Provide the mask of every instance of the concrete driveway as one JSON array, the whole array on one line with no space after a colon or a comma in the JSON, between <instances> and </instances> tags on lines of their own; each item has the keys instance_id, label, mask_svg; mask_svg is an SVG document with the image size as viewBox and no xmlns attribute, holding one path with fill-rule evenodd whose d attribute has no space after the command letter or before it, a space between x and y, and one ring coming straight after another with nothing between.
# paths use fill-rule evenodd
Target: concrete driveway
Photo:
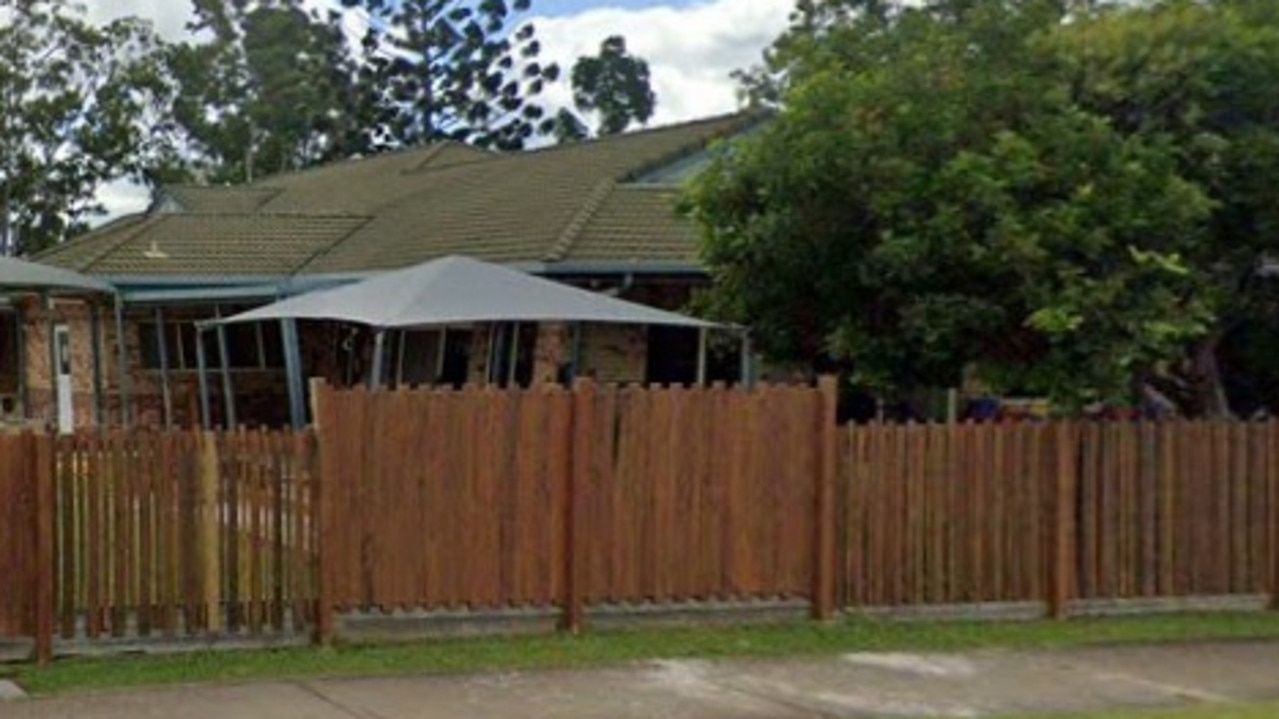
<instances>
[{"instance_id":1,"label":"concrete driveway","mask_svg":"<svg viewBox=\"0 0 1279 719\"><path fill-rule=\"evenodd\" d=\"M320 680L175 688L72 696L0 704L2 719L47 719L73 716L82 719L220 719L224 717L292 717L310 719L437 719L457 717L544 717L548 719L616 719L670 717L696 719L918 717L978 717L1011 712L1058 711L1279 699L1279 642L1232 642L1086 649L1055 652L986 651L943 655L893 654L852 654L827 658L772 661L655 661L624 668L593 671L557 671L479 675Z\"/></svg>"}]
</instances>

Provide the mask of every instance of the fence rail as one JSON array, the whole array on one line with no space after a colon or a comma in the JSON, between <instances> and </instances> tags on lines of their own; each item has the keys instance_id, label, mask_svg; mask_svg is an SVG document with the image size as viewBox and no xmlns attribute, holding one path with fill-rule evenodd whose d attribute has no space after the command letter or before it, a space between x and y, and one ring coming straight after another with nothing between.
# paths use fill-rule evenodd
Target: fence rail
<instances>
[{"instance_id":1,"label":"fence rail","mask_svg":"<svg viewBox=\"0 0 1279 719\"><path fill-rule=\"evenodd\" d=\"M837 426L834 384L809 387L615 388L585 383L566 389L365 392L314 386L315 432L194 432L0 436L0 636L35 636L43 660L55 642L311 632L324 641L334 632L334 614L346 611L548 609L562 612L566 628L580 629L591 606L680 604L712 600L802 599L827 618L837 609L1021 602L1041 604L1046 615L1063 616L1075 601L1279 594L1279 422L1132 422Z\"/></svg>"}]
</instances>

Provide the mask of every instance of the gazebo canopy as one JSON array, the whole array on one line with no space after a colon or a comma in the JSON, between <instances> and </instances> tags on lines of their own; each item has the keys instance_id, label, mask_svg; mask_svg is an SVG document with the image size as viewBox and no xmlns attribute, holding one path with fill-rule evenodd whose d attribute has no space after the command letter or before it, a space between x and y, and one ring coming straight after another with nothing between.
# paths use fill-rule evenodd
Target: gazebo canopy
<instances>
[{"instance_id":1,"label":"gazebo canopy","mask_svg":"<svg viewBox=\"0 0 1279 719\"><path fill-rule=\"evenodd\" d=\"M73 271L19 259L7 258L0 258L0 292L14 290L28 292L46 292L62 294L101 293L115 293L115 288L108 283Z\"/></svg>"},{"instance_id":2,"label":"gazebo canopy","mask_svg":"<svg viewBox=\"0 0 1279 719\"><path fill-rule=\"evenodd\" d=\"M618 299L526 274L520 271L459 256L449 256L338 288L309 292L217 321L222 324L287 319L313 319L346 321L384 329L403 329L492 322L536 322L551 321L673 326L708 329L720 326L714 323Z\"/></svg>"}]
</instances>

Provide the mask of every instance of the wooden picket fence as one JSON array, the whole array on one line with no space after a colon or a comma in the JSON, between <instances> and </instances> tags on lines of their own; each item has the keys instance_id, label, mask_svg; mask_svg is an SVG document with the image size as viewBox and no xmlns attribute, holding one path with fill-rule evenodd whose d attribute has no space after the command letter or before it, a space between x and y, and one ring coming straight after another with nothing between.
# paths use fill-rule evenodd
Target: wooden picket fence
<instances>
[{"instance_id":1,"label":"wooden picket fence","mask_svg":"<svg viewBox=\"0 0 1279 719\"><path fill-rule=\"evenodd\" d=\"M581 629L596 608L787 600L808 602L819 619L844 610L1022 602L1049 616L1067 616L1087 602L1212 596L1279 596L1279 422L1124 422L838 426L833 383L811 387L618 388L583 382L573 388L368 391L312 387L316 427L306 432L139 432L76 436L0 435L0 637L35 637L38 656L47 661L58 642L312 635L322 642L333 636L337 615L350 612L478 613L531 608L559 612L567 629Z\"/></svg>"},{"instance_id":2,"label":"wooden picket fence","mask_svg":"<svg viewBox=\"0 0 1279 719\"><path fill-rule=\"evenodd\" d=\"M1045 601L1053 614L1061 614L1071 600L1128 599L1279 594L1279 422L1092 422L1082 423L856 427L847 430L844 461L847 540L844 548L844 596L848 605L893 607L927 604Z\"/></svg>"}]
</instances>

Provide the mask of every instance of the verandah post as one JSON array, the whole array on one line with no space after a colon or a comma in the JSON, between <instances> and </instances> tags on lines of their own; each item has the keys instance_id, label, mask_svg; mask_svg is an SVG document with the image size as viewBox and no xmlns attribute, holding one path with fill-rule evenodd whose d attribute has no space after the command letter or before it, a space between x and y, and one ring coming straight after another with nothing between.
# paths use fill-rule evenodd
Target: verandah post
<instances>
[{"instance_id":1,"label":"verandah post","mask_svg":"<svg viewBox=\"0 0 1279 719\"><path fill-rule=\"evenodd\" d=\"M819 466L816 481L814 580L812 610L814 619L825 621L833 618L836 612L837 578L839 571L836 546L838 515L836 508L836 488L838 472L838 420L837 416L838 380L833 376L822 376L818 383L819 406L814 434L817 438Z\"/></svg>"},{"instance_id":2,"label":"verandah post","mask_svg":"<svg viewBox=\"0 0 1279 719\"><path fill-rule=\"evenodd\" d=\"M317 644L326 645L332 641L334 634L334 604L332 600L332 581L327 548L328 508L326 504L331 483L336 481L336 438L333 418L327 415L331 408L330 388L324 380L313 377L310 381L310 397L313 424L318 448L318 469L313 487L312 518L316 562L315 571L315 631L314 640Z\"/></svg>"},{"instance_id":3,"label":"verandah post","mask_svg":"<svg viewBox=\"0 0 1279 719\"><path fill-rule=\"evenodd\" d=\"M564 607L563 630L574 634L579 633L583 626L584 609L583 562L580 555L583 550L581 496L589 481L592 434L595 420L594 416L596 389L595 384L588 379L577 379L573 384L569 436L566 443L569 453L569 477L565 484L564 519L565 523L563 556L564 560Z\"/></svg>"},{"instance_id":4,"label":"verandah post","mask_svg":"<svg viewBox=\"0 0 1279 719\"><path fill-rule=\"evenodd\" d=\"M28 433L23 444L28 460L28 478L35 492L36 516L36 580L34 591L35 648L37 661L40 666L46 666L52 661L53 651L56 556L55 552L56 472L53 435L46 432L40 434Z\"/></svg>"}]
</instances>

